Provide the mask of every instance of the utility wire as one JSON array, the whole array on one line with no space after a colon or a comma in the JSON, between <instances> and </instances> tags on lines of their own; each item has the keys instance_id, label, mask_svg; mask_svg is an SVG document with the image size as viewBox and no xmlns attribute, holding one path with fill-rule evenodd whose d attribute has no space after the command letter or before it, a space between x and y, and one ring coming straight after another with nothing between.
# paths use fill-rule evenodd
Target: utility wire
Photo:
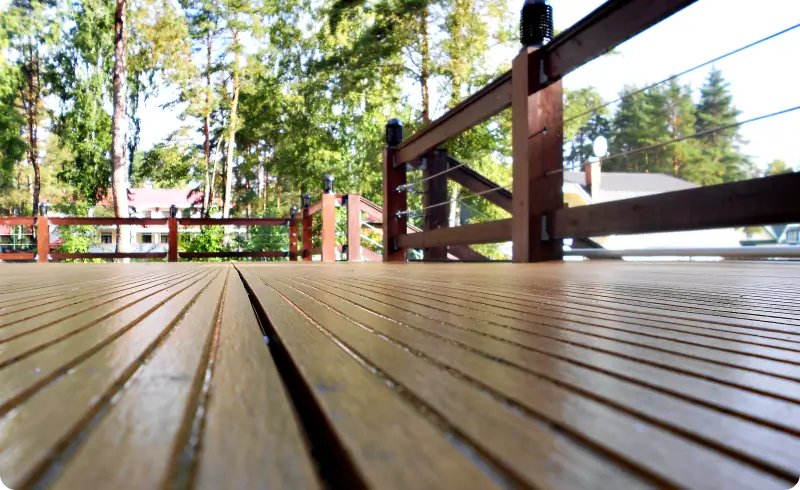
<instances>
[{"instance_id":1,"label":"utility wire","mask_svg":"<svg viewBox=\"0 0 800 490\"><path fill-rule=\"evenodd\" d=\"M602 104L576 116L571 117L565 120L564 124L594 113L599 110L651 89L716 62L746 50L767 41L780 36L797 28L800 27L800 22L790 27L727 53L671 76L665 79L629 93L607 103Z\"/></svg>"},{"instance_id":2,"label":"utility wire","mask_svg":"<svg viewBox=\"0 0 800 490\"><path fill-rule=\"evenodd\" d=\"M550 175L569 170L574 170L584 166L629 155L659 148L683 141L708 135L718 131L722 131L753 122L792 112L800 109L800 105L787 109L756 117L743 121L716 127L659 143L619 153L606 157L600 158L586 162L583 162L573 166L547 172L546 175Z\"/></svg>"}]
</instances>

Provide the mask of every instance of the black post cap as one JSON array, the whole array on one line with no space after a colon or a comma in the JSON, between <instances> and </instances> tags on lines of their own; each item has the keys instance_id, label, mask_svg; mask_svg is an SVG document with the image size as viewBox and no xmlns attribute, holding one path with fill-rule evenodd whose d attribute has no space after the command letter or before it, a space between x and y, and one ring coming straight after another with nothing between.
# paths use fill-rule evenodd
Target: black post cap
<instances>
[{"instance_id":1,"label":"black post cap","mask_svg":"<svg viewBox=\"0 0 800 490\"><path fill-rule=\"evenodd\" d=\"M173 204L173 205L170 206L170 217L174 218L175 217L177 216L177 212L178 210L177 206Z\"/></svg>"},{"instance_id":2,"label":"black post cap","mask_svg":"<svg viewBox=\"0 0 800 490\"><path fill-rule=\"evenodd\" d=\"M387 146L393 148L399 146L403 139L403 125L401 121L396 118L392 118L387 122L386 127L386 140Z\"/></svg>"},{"instance_id":3,"label":"black post cap","mask_svg":"<svg viewBox=\"0 0 800 490\"><path fill-rule=\"evenodd\" d=\"M553 10L546 0L526 0L521 10L520 23L520 41L523 46L539 48L553 39L554 35L553 20Z\"/></svg>"},{"instance_id":4,"label":"black post cap","mask_svg":"<svg viewBox=\"0 0 800 490\"><path fill-rule=\"evenodd\" d=\"M324 191L326 194L330 194L334 193L334 177L331 175L325 175L324 180Z\"/></svg>"},{"instance_id":5,"label":"black post cap","mask_svg":"<svg viewBox=\"0 0 800 490\"><path fill-rule=\"evenodd\" d=\"M296 205L292 205L290 209L290 216L291 218L295 218L297 216L298 208Z\"/></svg>"},{"instance_id":6,"label":"black post cap","mask_svg":"<svg viewBox=\"0 0 800 490\"><path fill-rule=\"evenodd\" d=\"M302 196L302 204L303 208L309 208L311 204L311 195L305 192Z\"/></svg>"}]
</instances>

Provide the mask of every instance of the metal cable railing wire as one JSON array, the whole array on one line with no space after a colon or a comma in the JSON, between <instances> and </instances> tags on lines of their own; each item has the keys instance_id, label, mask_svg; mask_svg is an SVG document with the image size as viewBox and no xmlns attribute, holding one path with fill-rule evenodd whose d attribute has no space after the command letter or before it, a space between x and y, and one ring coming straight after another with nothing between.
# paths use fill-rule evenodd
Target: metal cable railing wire
<instances>
[{"instance_id":1,"label":"metal cable railing wire","mask_svg":"<svg viewBox=\"0 0 800 490\"><path fill-rule=\"evenodd\" d=\"M590 109L580 114L564 120L564 124L588 115L594 114L599 110L622 101L656 87L675 79L704 67L751 48L767 41L773 39L800 27L800 22L783 30L717 57L685 70L660 81L649 85L643 88L631 92L611 101Z\"/></svg>"},{"instance_id":2,"label":"metal cable railing wire","mask_svg":"<svg viewBox=\"0 0 800 490\"><path fill-rule=\"evenodd\" d=\"M647 151L657 149L686 140L702 137L711 134L747 124L753 122L800 110L800 106L796 106L790 108L738 122L716 127L647 146L584 162L568 167L548 172L544 175L551 175L566 171L575 170L588 165Z\"/></svg>"}]
</instances>

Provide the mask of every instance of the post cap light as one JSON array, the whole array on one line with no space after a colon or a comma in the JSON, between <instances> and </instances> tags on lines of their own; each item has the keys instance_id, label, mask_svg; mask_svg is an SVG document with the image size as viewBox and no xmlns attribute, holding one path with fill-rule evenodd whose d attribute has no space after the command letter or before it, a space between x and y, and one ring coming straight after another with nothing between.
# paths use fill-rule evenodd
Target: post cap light
<instances>
[{"instance_id":1,"label":"post cap light","mask_svg":"<svg viewBox=\"0 0 800 490\"><path fill-rule=\"evenodd\" d=\"M302 204L303 208L309 208L311 204L311 195L305 192L302 196Z\"/></svg>"},{"instance_id":2,"label":"post cap light","mask_svg":"<svg viewBox=\"0 0 800 490\"><path fill-rule=\"evenodd\" d=\"M170 206L170 217L174 218L177 216L177 212L178 210L177 206L173 204L173 205Z\"/></svg>"},{"instance_id":3,"label":"post cap light","mask_svg":"<svg viewBox=\"0 0 800 490\"><path fill-rule=\"evenodd\" d=\"M334 177L331 175L325 175L324 180L324 191L326 194L330 194L334 193Z\"/></svg>"},{"instance_id":4,"label":"post cap light","mask_svg":"<svg viewBox=\"0 0 800 490\"><path fill-rule=\"evenodd\" d=\"M396 118L392 118L387 122L386 127L386 140L387 146L393 148L399 146L403 139L403 125L401 121Z\"/></svg>"},{"instance_id":5,"label":"post cap light","mask_svg":"<svg viewBox=\"0 0 800 490\"><path fill-rule=\"evenodd\" d=\"M520 27L520 41L523 46L539 48L553 39L554 35L553 22L553 10L546 0L526 0L521 10Z\"/></svg>"},{"instance_id":6,"label":"post cap light","mask_svg":"<svg viewBox=\"0 0 800 490\"><path fill-rule=\"evenodd\" d=\"M297 206L296 205L292 205L290 209L290 216L291 218L295 218L297 216L298 210Z\"/></svg>"},{"instance_id":7,"label":"post cap light","mask_svg":"<svg viewBox=\"0 0 800 490\"><path fill-rule=\"evenodd\" d=\"M41 202L39 205L39 214L42 216L47 216L49 207L49 203L47 202Z\"/></svg>"}]
</instances>

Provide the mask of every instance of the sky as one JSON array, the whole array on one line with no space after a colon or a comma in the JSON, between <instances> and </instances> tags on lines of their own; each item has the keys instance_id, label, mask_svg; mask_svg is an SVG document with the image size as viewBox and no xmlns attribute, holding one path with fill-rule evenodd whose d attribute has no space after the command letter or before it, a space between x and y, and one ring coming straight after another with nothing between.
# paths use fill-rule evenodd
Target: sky
<instances>
[{"instance_id":1,"label":"sky","mask_svg":"<svg viewBox=\"0 0 800 490\"><path fill-rule=\"evenodd\" d=\"M607 101L615 99L625 85L644 85L657 81L784 29L800 22L800 0L699 0L694 4L618 47L615 55L603 57L584 66L564 78L564 86L570 90L593 85ZM800 105L800 91L797 87L800 65L797 60L800 49L800 28L717 63L729 83L735 104L742 112L739 121ZM774 159L782 159L792 166L800 167L800 111L744 125L740 130L747 143L742 149L762 168ZM181 125L176 112L164 110L158 106L171 98L171 90L165 89L158 97L147 102L142 109L141 149L147 149ZM602 4L604 0L551 0L556 30L565 30ZM680 83L692 85L696 98L710 67L679 78ZM503 53L510 61L514 51Z\"/></svg>"}]
</instances>

